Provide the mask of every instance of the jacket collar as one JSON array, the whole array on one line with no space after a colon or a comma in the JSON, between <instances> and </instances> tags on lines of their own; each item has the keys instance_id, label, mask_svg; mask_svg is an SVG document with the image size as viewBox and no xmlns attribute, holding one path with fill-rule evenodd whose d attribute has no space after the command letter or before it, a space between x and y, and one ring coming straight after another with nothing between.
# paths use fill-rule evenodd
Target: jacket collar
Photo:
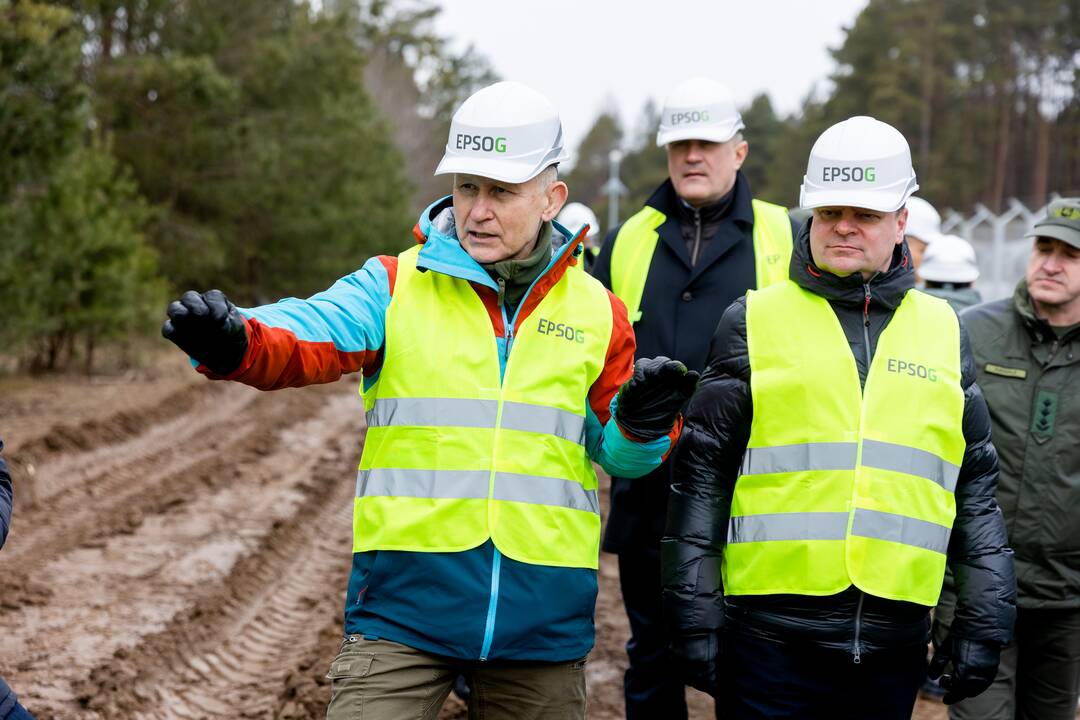
<instances>
[{"instance_id":1,"label":"jacket collar","mask_svg":"<svg viewBox=\"0 0 1080 720\"><path fill-rule=\"evenodd\" d=\"M485 269L464 250L457 237L451 196L446 196L428 206L422 213L412 232L422 247L417 258L417 269L429 270L485 286L497 291L497 285ZM583 246L583 238L580 233L575 235L557 222L552 222L552 257L540 278L553 273L556 281L570 264L578 262Z\"/></svg>"},{"instance_id":2,"label":"jacket collar","mask_svg":"<svg viewBox=\"0 0 1080 720\"><path fill-rule=\"evenodd\" d=\"M691 268L690 255L680 227L680 216L683 212L683 202L676 193L672 182L669 177L652 194L645 204L663 213L666 219L657 230L658 236L682 262L687 268ZM751 193L748 181L740 170L738 172L727 217L739 224L748 232L752 229L754 218ZM717 246L710 243L710 247L694 268L692 274L695 278L701 274L730 248Z\"/></svg>"},{"instance_id":3,"label":"jacket collar","mask_svg":"<svg viewBox=\"0 0 1080 720\"><path fill-rule=\"evenodd\" d=\"M866 283L858 272L846 277L840 277L818 267L811 254L809 239L812 217L802 227L795 241L789 271L790 278L800 286L833 302L862 306L866 301L866 288L870 289L870 304L877 304L889 310L897 308L908 291L914 288L914 273L906 240L895 248L890 268L884 272L879 272Z\"/></svg>"}]
</instances>

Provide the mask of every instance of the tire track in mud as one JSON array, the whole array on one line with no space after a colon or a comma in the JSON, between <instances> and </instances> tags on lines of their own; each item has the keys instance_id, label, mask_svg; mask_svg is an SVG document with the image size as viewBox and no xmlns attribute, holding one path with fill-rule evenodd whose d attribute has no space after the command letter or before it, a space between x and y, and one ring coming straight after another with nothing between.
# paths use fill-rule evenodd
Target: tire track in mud
<instances>
[{"instance_id":1,"label":"tire track in mud","mask_svg":"<svg viewBox=\"0 0 1080 720\"><path fill-rule=\"evenodd\" d=\"M174 454L182 450L203 431L211 426L227 424L259 397L259 391L236 383L220 384L206 383L214 392L195 386L168 397L159 405L138 413L120 413L103 422L89 421L78 432L85 438L96 438L79 451L44 457L35 464L28 464L21 450L15 460L32 469L31 501L36 508L46 503L52 506L66 493L85 491L94 496L103 495L124 483L123 470L152 458L159 463L165 453ZM32 444L48 444L56 437L51 434ZM109 432L110 423L123 424L122 428L114 433ZM117 436L111 444L108 439ZM58 432L69 432L61 428Z\"/></svg>"},{"instance_id":2,"label":"tire track in mud","mask_svg":"<svg viewBox=\"0 0 1080 720\"><path fill-rule=\"evenodd\" d=\"M57 524L54 530L64 537L50 539L47 530L36 534L30 545L53 559L42 567L34 552L25 549L16 564L40 579L48 594L24 603L0 587L0 600L10 611L0 617L0 674L18 685L20 694L41 717L96 717L96 713L78 710L76 685L84 681L94 666L107 662L119 648L138 647L142 639L159 631L179 615L220 592L222 578L252 554L262 552L267 535L296 515L308 498L313 469L325 460L327 443L337 443L332 485L351 497L355 465L341 460L349 447L357 454L363 416L352 386L337 385L259 396L229 422L247 429L237 436L216 425L203 426L202 436L212 437L219 451L200 458L195 465L158 471L153 461L136 463L137 470L154 476L133 492L106 504L103 498L85 498L81 513L102 518L92 535L67 532ZM13 580L5 558L0 557L0 579ZM341 577L333 597L337 605L344 585ZM67 536L82 538L81 548L64 541ZM26 592L16 573L13 590ZM343 562L349 557L347 547L335 556Z\"/></svg>"},{"instance_id":3,"label":"tire track in mud","mask_svg":"<svg viewBox=\"0 0 1080 720\"><path fill-rule=\"evenodd\" d=\"M289 402L237 385L207 407L199 404L190 412L123 443L111 460L108 447L91 451L93 469L85 472L81 481L34 508L21 509L0 562L0 622L6 622L5 613L28 603L39 603L48 597L46 584L37 580L47 563L78 548L101 547L112 536L135 533L146 517L183 506L200 490L221 486L241 475L243 467L273 452L277 432L314 414L327 395L325 390L311 389L295 393ZM58 460L59 469L71 467L71 460ZM46 477L51 470L46 464L40 474Z\"/></svg>"},{"instance_id":4,"label":"tire track in mud","mask_svg":"<svg viewBox=\"0 0 1080 720\"><path fill-rule=\"evenodd\" d=\"M8 458L13 464L23 466L32 465L39 466L54 459L108 445L113 446L144 433L148 427L156 426L193 410L236 386L230 383L213 383L198 379L193 381L154 403L137 409L119 411L103 418L94 418L75 424L64 422L54 424L43 434L9 449L14 452Z\"/></svg>"},{"instance_id":5,"label":"tire track in mud","mask_svg":"<svg viewBox=\"0 0 1080 720\"><path fill-rule=\"evenodd\" d=\"M166 628L94 668L79 688L80 703L106 718L151 718L280 717L285 706L300 707L282 690L291 674L308 665L328 666L332 650L323 643L328 632L340 637L340 605L349 567L353 484L346 479L358 451L355 441L361 427L358 421L323 448L309 479L301 483L305 498L288 520L282 521L261 539L257 549L237 563L218 589L169 622ZM304 709L293 717L311 717Z\"/></svg>"}]
</instances>

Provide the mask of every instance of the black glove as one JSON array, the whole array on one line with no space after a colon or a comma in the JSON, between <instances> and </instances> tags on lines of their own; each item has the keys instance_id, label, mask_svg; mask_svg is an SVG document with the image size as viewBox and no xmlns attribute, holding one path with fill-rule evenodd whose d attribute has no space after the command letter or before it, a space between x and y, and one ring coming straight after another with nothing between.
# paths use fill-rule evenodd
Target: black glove
<instances>
[{"instance_id":1,"label":"black glove","mask_svg":"<svg viewBox=\"0 0 1080 720\"><path fill-rule=\"evenodd\" d=\"M660 356L653 358L636 360L633 376L619 390L616 411L616 420L621 428L634 437L646 441L657 439L669 433L679 413L696 388L700 373L688 370L683 363Z\"/></svg>"},{"instance_id":2,"label":"black glove","mask_svg":"<svg viewBox=\"0 0 1080 720\"><path fill-rule=\"evenodd\" d=\"M221 291L216 289L203 293L186 291L178 301L171 302L167 309L168 318L162 326L162 335L218 375L229 375L239 367L246 353L248 341L245 323L240 313Z\"/></svg>"},{"instance_id":3,"label":"black glove","mask_svg":"<svg viewBox=\"0 0 1080 720\"><path fill-rule=\"evenodd\" d=\"M675 635L671 645L671 651L675 658L684 682L688 685L715 697L717 692L720 651L719 637L717 632L708 632L703 634L683 635Z\"/></svg>"},{"instance_id":4,"label":"black glove","mask_svg":"<svg viewBox=\"0 0 1080 720\"><path fill-rule=\"evenodd\" d=\"M991 685L997 673L1000 656L1000 646L996 643L964 639L950 634L940 646L935 647L935 652L928 669L928 676L934 680L940 677L939 684L947 691L942 701L946 704L952 704L966 698L977 696ZM951 672L944 672L948 665L951 665Z\"/></svg>"}]
</instances>

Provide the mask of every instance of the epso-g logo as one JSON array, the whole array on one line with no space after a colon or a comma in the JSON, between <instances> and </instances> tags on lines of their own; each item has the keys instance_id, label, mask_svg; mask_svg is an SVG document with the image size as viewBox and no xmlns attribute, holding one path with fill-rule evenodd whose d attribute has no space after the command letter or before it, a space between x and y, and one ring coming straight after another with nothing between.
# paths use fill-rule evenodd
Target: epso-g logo
<instances>
[{"instance_id":1,"label":"epso-g logo","mask_svg":"<svg viewBox=\"0 0 1080 720\"><path fill-rule=\"evenodd\" d=\"M895 358L889 358L887 364L887 370L892 373L903 374L928 380L935 383L937 379L936 369L919 364L909 362Z\"/></svg>"},{"instance_id":2,"label":"epso-g logo","mask_svg":"<svg viewBox=\"0 0 1080 720\"><path fill-rule=\"evenodd\" d=\"M831 182L835 181L846 182L873 182L876 178L875 168L872 166L864 168L862 167L843 167L825 166L822 171L822 178L824 182Z\"/></svg>"},{"instance_id":3,"label":"epso-g logo","mask_svg":"<svg viewBox=\"0 0 1080 720\"><path fill-rule=\"evenodd\" d=\"M537 329L539 333L546 335L553 335L571 341L578 343L585 343L585 335L583 330L577 330L567 324L561 323L556 323L540 317Z\"/></svg>"},{"instance_id":4,"label":"epso-g logo","mask_svg":"<svg viewBox=\"0 0 1080 720\"><path fill-rule=\"evenodd\" d=\"M671 124L676 125L686 123L708 122L710 118L708 111L695 111L688 111L676 112L672 114Z\"/></svg>"},{"instance_id":5,"label":"epso-g logo","mask_svg":"<svg viewBox=\"0 0 1080 720\"><path fill-rule=\"evenodd\" d=\"M505 137L495 137L483 135L475 135L458 133L456 136L456 149L489 152L505 153L507 149Z\"/></svg>"}]
</instances>

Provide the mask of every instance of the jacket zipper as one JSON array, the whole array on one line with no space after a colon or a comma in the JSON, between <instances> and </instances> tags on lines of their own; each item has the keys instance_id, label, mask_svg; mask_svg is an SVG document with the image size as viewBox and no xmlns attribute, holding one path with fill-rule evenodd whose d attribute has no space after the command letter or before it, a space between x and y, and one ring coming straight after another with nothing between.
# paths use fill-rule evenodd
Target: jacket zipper
<instances>
[{"instance_id":1,"label":"jacket zipper","mask_svg":"<svg viewBox=\"0 0 1080 720\"><path fill-rule=\"evenodd\" d=\"M487 661L493 639L499 590L501 562L502 555L497 547L493 547L493 554L492 575L484 636L479 658L480 661ZM554 262L532 282L520 300L512 318L507 317L505 302L506 281L501 277L497 279L498 291L498 301L503 319L506 342L503 358L503 375L508 364L510 351L514 340L514 325L517 316L536 283L549 272L554 265ZM504 377L500 376L500 386Z\"/></svg>"},{"instance_id":2,"label":"jacket zipper","mask_svg":"<svg viewBox=\"0 0 1080 720\"><path fill-rule=\"evenodd\" d=\"M864 354L866 365L866 372L868 378L870 367L872 359L870 349L869 327L870 325L868 314L869 306L871 298L871 293L869 284L864 284L865 301L864 306L864 321L863 325L864 343Z\"/></svg>"},{"instance_id":3,"label":"jacket zipper","mask_svg":"<svg viewBox=\"0 0 1080 720\"><path fill-rule=\"evenodd\" d=\"M861 664L861 652L862 650L860 637L861 631L861 616L865 597L865 593L860 592L855 618L855 632L853 646L853 664Z\"/></svg>"},{"instance_id":4,"label":"jacket zipper","mask_svg":"<svg viewBox=\"0 0 1080 720\"><path fill-rule=\"evenodd\" d=\"M492 571L488 606L483 640L479 658L480 661L487 661L493 639L499 590L501 563L501 553L497 547L493 547ZM507 339L503 357L504 370L508 359L513 337L513 326L509 323L504 302L505 288L505 280L500 277L497 282L499 287L498 300L504 324L504 334Z\"/></svg>"},{"instance_id":5,"label":"jacket zipper","mask_svg":"<svg viewBox=\"0 0 1080 720\"><path fill-rule=\"evenodd\" d=\"M864 320L863 324L864 344L864 354L866 365L866 375L869 379L870 365L872 360L870 350L869 328L870 324L868 314L871 297L870 285L864 282ZM853 664L861 664L861 618L865 594L860 591L854 622Z\"/></svg>"},{"instance_id":6,"label":"jacket zipper","mask_svg":"<svg viewBox=\"0 0 1080 720\"><path fill-rule=\"evenodd\" d=\"M692 267L696 266L700 249L701 235L701 227L700 210L695 209L694 213L695 217L695 225L696 229L695 236L695 241L692 249L691 260L691 265Z\"/></svg>"}]
</instances>

